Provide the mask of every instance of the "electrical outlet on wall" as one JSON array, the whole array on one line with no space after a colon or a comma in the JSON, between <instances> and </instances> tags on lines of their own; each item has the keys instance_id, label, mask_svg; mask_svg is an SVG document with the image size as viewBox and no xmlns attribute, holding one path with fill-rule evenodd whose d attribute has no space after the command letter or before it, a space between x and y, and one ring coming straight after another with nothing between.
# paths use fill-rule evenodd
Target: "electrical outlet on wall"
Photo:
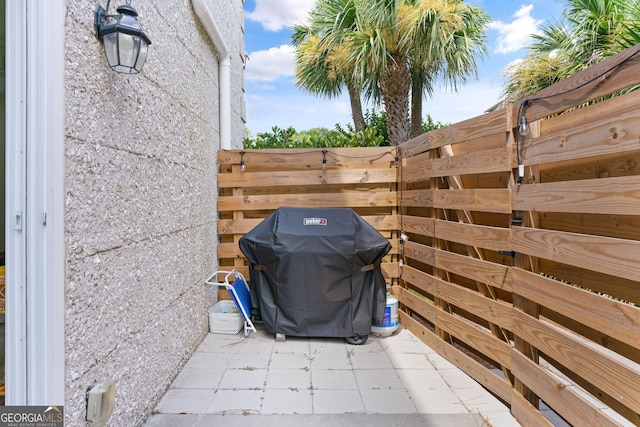
<instances>
[{"instance_id":1,"label":"electrical outlet on wall","mask_svg":"<svg viewBox=\"0 0 640 427\"><path fill-rule=\"evenodd\" d=\"M93 423L92 427L100 427L104 425L111 415L113 411L115 402L116 385L114 381L110 379L104 381L93 386L87 393L87 409L86 420Z\"/></svg>"}]
</instances>

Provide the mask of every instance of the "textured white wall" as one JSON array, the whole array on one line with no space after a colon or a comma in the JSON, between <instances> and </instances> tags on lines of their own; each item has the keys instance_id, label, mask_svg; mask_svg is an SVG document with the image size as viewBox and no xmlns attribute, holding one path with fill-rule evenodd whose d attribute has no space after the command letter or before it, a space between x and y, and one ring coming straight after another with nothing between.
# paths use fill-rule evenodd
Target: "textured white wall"
<instances>
[{"instance_id":1,"label":"textured white wall","mask_svg":"<svg viewBox=\"0 0 640 427\"><path fill-rule=\"evenodd\" d=\"M217 242L216 151L219 147L218 128L218 69L216 53L193 11L190 0L133 1L143 26L153 43L141 75L125 76L108 69L101 44L93 35L93 14L98 1L68 0L65 27L66 74L65 79L66 128L65 231L67 252L66 319L66 426L85 426L85 393L90 386L109 377L117 383L116 407L108 426L131 426L141 424L208 330L207 310L213 292L202 283L217 263ZM210 9L220 11L216 18L232 54L232 146L241 147L244 125L241 120L242 84L242 0L211 0Z\"/></svg>"}]
</instances>

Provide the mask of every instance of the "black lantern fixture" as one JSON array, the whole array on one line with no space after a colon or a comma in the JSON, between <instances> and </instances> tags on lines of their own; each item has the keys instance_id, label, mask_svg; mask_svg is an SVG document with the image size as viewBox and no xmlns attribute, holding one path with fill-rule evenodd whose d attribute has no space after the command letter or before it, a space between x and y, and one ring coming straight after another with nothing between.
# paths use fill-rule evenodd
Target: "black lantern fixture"
<instances>
[{"instance_id":1,"label":"black lantern fixture","mask_svg":"<svg viewBox=\"0 0 640 427\"><path fill-rule=\"evenodd\" d=\"M110 0L108 0L106 10L100 5L96 8L95 17L96 36L103 41L106 56L110 67L117 72L128 74L139 74L146 60L148 47L152 43L143 30L137 19L137 11L129 4L121 5L116 9L117 15L108 15Z\"/></svg>"}]
</instances>

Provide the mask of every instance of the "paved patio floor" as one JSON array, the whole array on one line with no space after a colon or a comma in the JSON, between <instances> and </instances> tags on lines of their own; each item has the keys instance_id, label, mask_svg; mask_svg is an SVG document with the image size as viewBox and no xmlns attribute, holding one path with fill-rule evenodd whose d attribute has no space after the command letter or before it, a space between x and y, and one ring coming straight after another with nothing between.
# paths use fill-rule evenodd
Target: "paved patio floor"
<instances>
[{"instance_id":1,"label":"paved patio floor","mask_svg":"<svg viewBox=\"0 0 640 427\"><path fill-rule=\"evenodd\" d=\"M342 426L366 425L370 427L381 426L485 426L508 427L521 425L511 416L508 408L463 372L437 354L408 331L402 329L389 337L370 336L365 344L358 346L351 345L340 339L301 338L289 337L283 342L278 342L258 324L258 334L253 333L247 338L241 335L208 334L159 403L146 423L148 427L187 427L219 425L232 426Z\"/></svg>"}]
</instances>

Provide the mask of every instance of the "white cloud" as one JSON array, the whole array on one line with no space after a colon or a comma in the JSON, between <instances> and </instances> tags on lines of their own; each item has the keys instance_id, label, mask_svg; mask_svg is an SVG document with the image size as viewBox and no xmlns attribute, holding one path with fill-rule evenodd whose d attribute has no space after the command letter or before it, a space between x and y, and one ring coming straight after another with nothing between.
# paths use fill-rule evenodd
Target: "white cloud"
<instances>
[{"instance_id":1,"label":"white cloud","mask_svg":"<svg viewBox=\"0 0 640 427\"><path fill-rule=\"evenodd\" d=\"M246 66L245 73L245 79L248 81L258 81L271 82L282 77L291 77L295 75L295 56L292 46L288 45L283 45L271 48L267 50L256 51L249 54L249 59Z\"/></svg>"},{"instance_id":2,"label":"white cloud","mask_svg":"<svg viewBox=\"0 0 640 427\"><path fill-rule=\"evenodd\" d=\"M284 28L300 23L305 22L307 14L314 7L314 2L309 0L256 0L256 5L255 10L246 14L247 19L258 22L267 30L272 31L279 31Z\"/></svg>"},{"instance_id":3,"label":"white cloud","mask_svg":"<svg viewBox=\"0 0 640 427\"><path fill-rule=\"evenodd\" d=\"M525 47L529 40L530 35L539 32L538 28L544 21L535 19L530 15L534 5L531 4L527 5L522 5L518 11L513 16L514 20L508 23L500 21L492 21L489 25L489 29L493 29L498 31L499 35L497 42L496 53L505 54L513 52Z\"/></svg>"}]
</instances>

